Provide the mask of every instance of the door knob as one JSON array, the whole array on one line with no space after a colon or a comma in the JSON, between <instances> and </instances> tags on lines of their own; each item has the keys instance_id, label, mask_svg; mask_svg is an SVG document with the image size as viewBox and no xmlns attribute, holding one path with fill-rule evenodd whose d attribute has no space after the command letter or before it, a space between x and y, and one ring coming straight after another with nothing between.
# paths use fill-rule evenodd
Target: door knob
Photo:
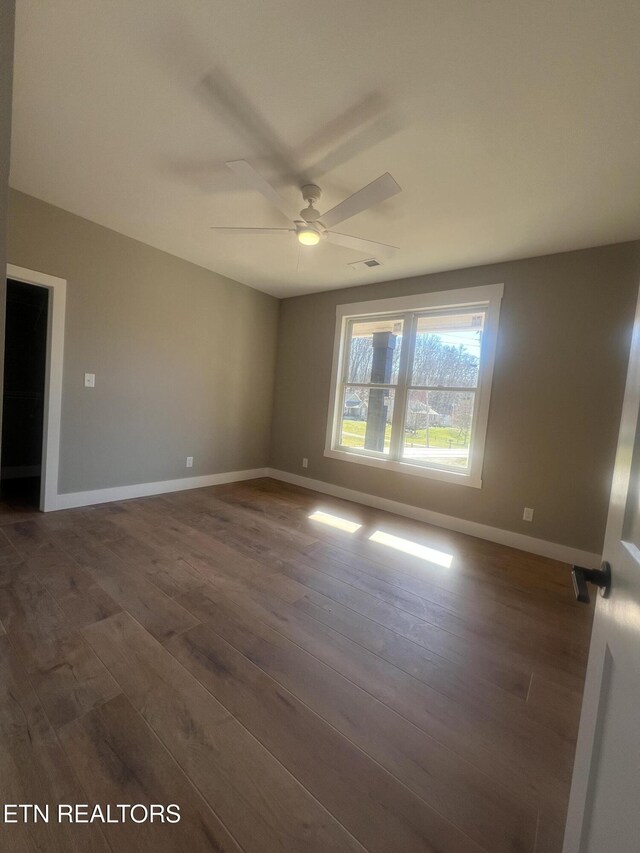
<instances>
[{"instance_id":1,"label":"door knob","mask_svg":"<svg viewBox=\"0 0 640 853\"><path fill-rule=\"evenodd\" d=\"M609 563L604 561L600 569L589 569L577 566L573 566L572 571L572 578L576 599L581 602L586 603L590 602L589 593L587 583L592 583L599 588L600 595L604 597L608 596L611 584L611 568Z\"/></svg>"}]
</instances>

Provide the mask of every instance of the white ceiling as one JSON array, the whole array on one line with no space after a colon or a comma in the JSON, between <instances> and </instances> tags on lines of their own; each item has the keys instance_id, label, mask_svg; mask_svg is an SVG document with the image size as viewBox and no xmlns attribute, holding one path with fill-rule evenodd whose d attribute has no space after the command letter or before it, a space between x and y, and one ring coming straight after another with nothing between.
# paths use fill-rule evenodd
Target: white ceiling
<instances>
[{"instance_id":1,"label":"white ceiling","mask_svg":"<svg viewBox=\"0 0 640 853\"><path fill-rule=\"evenodd\" d=\"M637 238L640 234L640 4L629 0L281 0L18 0L11 183L14 187L125 234L270 293L284 296ZM348 265L364 255L331 244L299 249L293 235L240 236L211 232L208 225L281 226L288 222L260 196L244 189L223 162L244 157L297 203L296 174L304 174L322 186L324 211L387 170L403 188L402 194L340 225L339 231L398 245L402 251L378 269L355 273Z\"/></svg>"}]
</instances>

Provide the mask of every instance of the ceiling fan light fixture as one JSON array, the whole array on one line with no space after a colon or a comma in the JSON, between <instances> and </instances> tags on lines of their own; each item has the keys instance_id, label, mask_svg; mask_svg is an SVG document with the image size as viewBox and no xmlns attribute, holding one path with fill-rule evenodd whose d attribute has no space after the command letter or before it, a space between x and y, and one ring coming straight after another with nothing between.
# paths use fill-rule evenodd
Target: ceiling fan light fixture
<instances>
[{"instance_id":1,"label":"ceiling fan light fixture","mask_svg":"<svg viewBox=\"0 0 640 853\"><path fill-rule=\"evenodd\" d=\"M320 241L320 234L317 229L310 227L300 227L297 231L297 236L299 243L305 246L312 246L317 245Z\"/></svg>"}]
</instances>

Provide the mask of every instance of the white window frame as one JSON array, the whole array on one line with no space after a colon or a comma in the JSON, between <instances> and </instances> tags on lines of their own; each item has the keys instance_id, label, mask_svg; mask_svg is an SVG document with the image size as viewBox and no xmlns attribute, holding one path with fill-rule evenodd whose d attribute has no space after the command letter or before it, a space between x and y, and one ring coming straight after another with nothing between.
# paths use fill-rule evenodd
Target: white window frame
<instances>
[{"instance_id":1,"label":"white window frame","mask_svg":"<svg viewBox=\"0 0 640 853\"><path fill-rule=\"evenodd\" d=\"M326 439L324 455L331 458L477 488L482 487L482 471L501 302L505 285L500 283L452 290L342 305L336 306L336 322ZM472 423L469 465L466 471L459 471L389 458L375 451L339 448L342 414L337 405L342 399L341 388L348 346L346 334L350 321L376 315L394 315L401 319L405 313L458 310L479 308L486 312L481 344L480 365ZM397 443L404 433L405 399L408 383L396 386L396 399L394 404L395 438ZM405 363L408 358L408 345L404 343L402 359Z\"/></svg>"}]
</instances>

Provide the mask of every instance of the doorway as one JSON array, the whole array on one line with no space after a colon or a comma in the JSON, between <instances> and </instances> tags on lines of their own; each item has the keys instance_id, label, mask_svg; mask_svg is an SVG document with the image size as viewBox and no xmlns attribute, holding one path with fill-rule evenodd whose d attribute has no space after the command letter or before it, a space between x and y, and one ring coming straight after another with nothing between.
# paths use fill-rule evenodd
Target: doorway
<instances>
[{"instance_id":1,"label":"doorway","mask_svg":"<svg viewBox=\"0 0 640 853\"><path fill-rule=\"evenodd\" d=\"M1 443L0 493L2 501L15 507L37 509L40 503L42 474L49 302L49 288L8 279L6 293L6 321L5 325L3 407Z\"/></svg>"},{"instance_id":2,"label":"doorway","mask_svg":"<svg viewBox=\"0 0 640 853\"><path fill-rule=\"evenodd\" d=\"M7 317L5 337L9 339L8 345L0 344L5 351L5 386L3 398L3 414L8 415L8 425L3 424L1 439L0 499L13 501L15 505L44 511L57 510L59 501L58 488L66 294L66 280L8 263L6 273L8 285ZM30 414L25 430L29 435L30 456L17 456L16 446L23 438L15 424L21 420L12 414L20 406ZM32 300L41 307L46 299L46 312L32 310L34 306L23 308L30 320L13 321L11 315L16 305L12 294L19 294L21 302ZM29 397L30 410L26 401L19 404L8 399L9 395ZM44 336L44 378L42 383L42 340ZM31 376L29 380L20 380L23 372ZM20 364L15 366L16 357Z\"/></svg>"}]
</instances>

